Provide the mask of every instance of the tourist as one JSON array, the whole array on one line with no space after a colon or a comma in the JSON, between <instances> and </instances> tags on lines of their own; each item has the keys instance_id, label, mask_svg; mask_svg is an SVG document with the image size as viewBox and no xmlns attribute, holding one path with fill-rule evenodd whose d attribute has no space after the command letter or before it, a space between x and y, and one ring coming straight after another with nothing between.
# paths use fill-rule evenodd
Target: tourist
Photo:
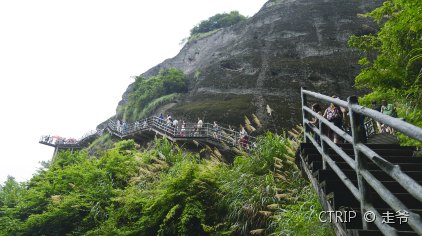
<instances>
[{"instance_id":1,"label":"tourist","mask_svg":"<svg viewBox=\"0 0 422 236\"><path fill-rule=\"evenodd\" d=\"M330 103L330 105L325 111L323 115L324 119L325 118L332 123L337 127L341 129L342 127L342 117L340 109L334 103ZM341 139L339 135L335 132L329 128L327 126L327 136L335 143L341 143ZM333 98L337 98L336 96L332 96Z\"/></svg>"},{"instance_id":2,"label":"tourist","mask_svg":"<svg viewBox=\"0 0 422 236\"><path fill-rule=\"evenodd\" d=\"M174 129L174 133L175 135L178 130L178 120L176 119L174 119L172 123Z\"/></svg>"},{"instance_id":3,"label":"tourist","mask_svg":"<svg viewBox=\"0 0 422 236\"><path fill-rule=\"evenodd\" d=\"M196 128L196 132L194 133L198 133L196 134L201 135L202 125L203 127L203 121L199 118L198 117L198 122Z\"/></svg>"},{"instance_id":4,"label":"tourist","mask_svg":"<svg viewBox=\"0 0 422 236\"><path fill-rule=\"evenodd\" d=\"M178 124L178 120L176 119L174 119L172 123L175 128L177 129Z\"/></svg>"},{"instance_id":5,"label":"tourist","mask_svg":"<svg viewBox=\"0 0 422 236\"><path fill-rule=\"evenodd\" d=\"M248 141L247 134L247 133L244 127L242 127L239 133L240 139L239 137L239 142L242 148L246 148L247 146Z\"/></svg>"},{"instance_id":6,"label":"tourist","mask_svg":"<svg viewBox=\"0 0 422 236\"><path fill-rule=\"evenodd\" d=\"M230 124L229 127L230 134L229 136L231 140L232 138L232 145L235 146L236 146L237 138L237 134L233 127L232 128Z\"/></svg>"},{"instance_id":7,"label":"tourist","mask_svg":"<svg viewBox=\"0 0 422 236\"><path fill-rule=\"evenodd\" d=\"M185 121L182 121L181 132L181 136L183 136L183 138L186 134L186 126Z\"/></svg>"},{"instance_id":8,"label":"tourist","mask_svg":"<svg viewBox=\"0 0 422 236\"><path fill-rule=\"evenodd\" d=\"M388 104L386 100L384 100L382 101L381 112L385 115L387 115L393 117L397 117L397 114L395 108L393 104ZM393 128L388 126L384 124L381 124L381 133L387 133L394 134L394 132L395 132Z\"/></svg>"},{"instance_id":9,"label":"tourist","mask_svg":"<svg viewBox=\"0 0 422 236\"><path fill-rule=\"evenodd\" d=\"M321 107L318 103L314 103L312 106L312 110L319 115L322 116L322 111ZM309 123L315 126L319 129L321 129L320 125L319 124L319 119L318 119L315 117L313 117L313 118ZM314 135L315 140L319 145L320 143L320 137L316 132Z\"/></svg>"},{"instance_id":10,"label":"tourist","mask_svg":"<svg viewBox=\"0 0 422 236\"><path fill-rule=\"evenodd\" d=\"M123 121L122 128L123 132L121 133L126 134L127 130L127 125L126 121Z\"/></svg>"},{"instance_id":11,"label":"tourist","mask_svg":"<svg viewBox=\"0 0 422 236\"><path fill-rule=\"evenodd\" d=\"M119 134L121 131L121 124L119 118L116 123L116 130Z\"/></svg>"},{"instance_id":12,"label":"tourist","mask_svg":"<svg viewBox=\"0 0 422 236\"><path fill-rule=\"evenodd\" d=\"M381 104L377 104L377 103L374 99L371 103L372 105L372 109L377 111L380 112L381 112L381 106L382 108Z\"/></svg>"},{"instance_id":13,"label":"tourist","mask_svg":"<svg viewBox=\"0 0 422 236\"><path fill-rule=\"evenodd\" d=\"M212 129L213 131L213 137L214 139L218 139L218 132L219 128L215 120L213 123Z\"/></svg>"},{"instance_id":14,"label":"tourist","mask_svg":"<svg viewBox=\"0 0 422 236\"><path fill-rule=\"evenodd\" d=\"M161 113L159 117L159 123L164 123L164 117L162 113Z\"/></svg>"}]
</instances>

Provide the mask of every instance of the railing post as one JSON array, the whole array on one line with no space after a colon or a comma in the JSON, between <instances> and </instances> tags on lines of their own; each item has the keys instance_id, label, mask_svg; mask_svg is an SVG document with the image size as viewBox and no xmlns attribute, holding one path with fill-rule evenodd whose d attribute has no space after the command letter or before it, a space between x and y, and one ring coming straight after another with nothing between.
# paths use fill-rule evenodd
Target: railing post
<instances>
[{"instance_id":1,"label":"railing post","mask_svg":"<svg viewBox=\"0 0 422 236\"><path fill-rule=\"evenodd\" d=\"M351 110L351 105L358 104L358 100L356 96L352 96L348 98L348 107L350 120L350 124L352 133L352 143L354 151L355 159L355 169L357 177L360 196L360 204L362 217L365 214L365 210L364 206L370 201L370 197L369 192L370 186L366 181L361 174L361 170L362 171L367 169L367 161L364 155L361 154L357 148L357 144L363 142L362 137L360 133L360 125L361 120L360 118L361 114L357 113L356 114ZM367 222L362 218L362 223L363 229L368 229Z\"/></svg>"},{"instance_id":2,"label":"railing post","mask_svg":"<svg viewBox=\"0 0 422 236\"><path fill-rule=\"evenodd\" d=\"M323 137L324 134L322 130L324 127L324 126L323 122L319 119L318 125L319 127L319 133L318 133L320 141L321 148L323 153L328 155L327 146L328 145L324 142ZM324 158L322 158L323 164L323 169L326 170L327 168L326 159Z\"/></svg>"},{"instance_id":3,"label":"railing post","mask_svg":"<svg viewBox=\"0 0 422 236\"><path fill-rule=\"evenodd\" d=\"M302 105L301 103L302 115L303 124L304 134L304 141L305 143L309 143L310 141L306 136L305 134L307 133L308 129L305 122L306 117L306 113L304 109L303 109L306 105L307 107L307 98L306 94L302 93L304 92L302 91L306 89L306 87L301 87L301 99Z\"/></svg>"}]
</instances>

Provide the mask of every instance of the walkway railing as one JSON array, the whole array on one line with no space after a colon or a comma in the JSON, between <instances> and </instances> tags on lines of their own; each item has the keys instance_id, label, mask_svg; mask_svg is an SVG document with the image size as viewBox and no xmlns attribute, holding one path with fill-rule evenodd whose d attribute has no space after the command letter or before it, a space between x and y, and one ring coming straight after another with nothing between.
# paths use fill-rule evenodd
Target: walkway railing
<instances>
[{"instance_id":1,"label":"walkway railing","mask_svg":"<svg viewBox=\"0 0 422 236\"><path fill-rule=\"evenodd\" d=\"M77 140L73 139L66 139L59 137L45 135L41 137L40 142L47 145L63 148L80 148L85 145L85 142L102 135L103 131L107 130L114 135L121 138L125 138L146 131L153 131L174 141L181 140L205 140L211 142L218 143L224 146L232 147L239 146L245 149L249 149L256 146L256 138L247 134L245 139L241 139L240 132L232 130L219 126L217 130L214 130L213 125L209 123L204 123L199 129L197 123L186 123L183 129L181 122L175 127L171 125L167 125L165 121L155 116L147 118L123 125L123 124L118 125L115 120L110 120L104 130L99 130L89 132Z\"/></svg>"},{"instance_id":2,"label":"walkway railing","mask_svg":"<svg viewBox=\"0 0 422 236\"><path fill-rule=\"evenodd\" d=\"M397 211L404 211L409 212L408 223L415 232L422 235L422 222L420 216L412 211L402 202L375 177L365 168L368 162L373 162L384 172L396 181L416 199L422 202L422 186L399 168L401 167L391 163L380 156L363 143L361 125L362 120L360 116L368 117L387 125L416 140L422 141L422 129L399 119L388 116L374 110L363 107L358 104L357 97L349 97L347 102L342 100L303 89L301 89L303 122L305 136L305 142L312 143L318 150L323 158L323 168L326 169L328 164L331 169L337 174L353 195L360 202L362 217L366 211L372 211L375 215L375 225L386 235L397 235L396 229L382 222L382 216L374 207L369 198L369 194L368 190L370 187L375 190L386 203L393 209ZM348 110L350 121L351 131L351 135L336 126L322 116L313 111L307 104L309 97L327 103L333 103ZM353 183L346 175L336 164L330 156L328 148L332 149L350 165L356 172L358 183L357 188ZM322 131L326 127L340 136L347 142L353 145L354 154L354 158L347 154ZM318 120L318 124L312 125L308 117L312 117ZM363 229L367 229L367 223L362 220ZM315 134L319 135L319 143L314 137Z\"/></svg>"},{"instance_id":3,"label":"walkway railing","mask_svg":"<svg viewBox=\"0 0 422 236\"><path fill-rule=\"evenodd\" d=\"M119 130L117 126L116 121L112 120L108 123L107 127L113 134L122 138L147 130L154 131L175 141L177 140L198 139L205 139L211 141L217 142L221 144L234 147L239 145L244 148L253 148L256 144L256 138L252 136L248 135L246 140L244 142L240 141L241 135L239 132L218 126L218 130L214 130L213 125L209 123L204 123L200 129L197 123L186 123L183 129L181 122L175 127L166 124L165 120L160 119L159 117L154 116L145 119L126 124L126 128L121 124Z\"/></svg>"},{"instance_id":4,"label":"walkway railing","mask_svg":"<svg viewBox=\"0 0 422 236\"><path fill-rule=\"evenodd\" d=\"M78 139L59 137L60 136L42 135L39 141L40 143L45 144L51 146L63 148L80 148L86 144L86 142L102 135L103 131L104 130L91 130Z\"/></svg>"}]
</instances>

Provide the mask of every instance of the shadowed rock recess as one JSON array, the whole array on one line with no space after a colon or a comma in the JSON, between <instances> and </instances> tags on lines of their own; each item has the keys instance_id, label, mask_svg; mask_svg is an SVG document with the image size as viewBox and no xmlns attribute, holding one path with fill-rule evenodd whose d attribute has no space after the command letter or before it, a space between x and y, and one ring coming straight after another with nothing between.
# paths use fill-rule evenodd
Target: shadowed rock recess
<instances>
[{"instance_id":1,"label":"shadowed rock recess","mask_svg":"<svg viewBox=\"0 0 422 236\"><path fill-rule=\"evenodd\" d=\"M345 0L276 0L267 2L255 16L228 28L222 29L207 37L188 42L174 58L169 59L141 74L146 78L158 74L160 69L173 67L182 70L189 78L189 92L173 104L159 111L170 112L173 116L193 121L199 116L207 121L216 120L221 123L234 125L243 123L244 115L256 114L266 128L274 130L291 127L300 122L300 87L305 85L308 89L329 94L336 94L343 98L356 93L353 87L355 76L359 73L358 52L347 47L348 36L366 34L377 30L374 24L362 18L358 18L358 13L365 13L379 6L382 1ZM120 104L124 104L127 96L131 91L133 85L129 85ZM266 112L267 104L273 109L271 117Z\"/></svg>"}]
</instances>

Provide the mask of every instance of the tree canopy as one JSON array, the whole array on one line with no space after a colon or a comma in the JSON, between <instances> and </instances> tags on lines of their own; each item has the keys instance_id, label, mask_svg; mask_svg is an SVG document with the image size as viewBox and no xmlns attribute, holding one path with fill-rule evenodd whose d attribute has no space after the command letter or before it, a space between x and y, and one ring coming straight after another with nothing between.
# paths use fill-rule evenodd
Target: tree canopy
<instances>
[{"instance_id":1,"label":"tree canopy","mask_svg":"<svg viewBox=\"0 0 422 236\"><path fill-rule=\"evenodd\" d=\"M186 93L188 90L188 82L186 76L182 71L175 68L170 68L161 70L158 75L152 77L147 79L141 76L136 76L132 91L128 95L126 104L119 106L117 112L119 117L128 121L132 121L143 118L142 116L150 115L145 110L151 111L150 104L156 104L157 99L164 98L172 99L176 96L167 96L172 94Z\"/></svg>"},{"instance_id":2,"label":"tree canopy","mask_svg":"<svg viewBox=\"0 0 422 236\"><path fill-rule=\"evenodd\" d=\"M359 88L370 89L371 93L360 100L368 105L371 100L379 100L383 99L387 100L391 103L396 103L398 109L399 115L415 125L422 126L422 108L421 108L422 96L422 2L410 0L386 0L382 6L367 14L363 15L372 19L379 24L380 28L379 32L374 35L352 36L349 41L349 45L358 49L362 52L362 57L359 62L363 67L362 71L356 78L356 86Z\"/></svg>"},{"instance_id":3,"label":"tree canopy","mask_svg":"<svg viewBox=\"0 0 422 236\"><path fill-rule=\"evenodd\" d=\"M295 166L294 158L286 156L291 142L283 137L269 133L260 139L258 149L249 156L243 155L238 156L232 165L222 162L216 157L207 160L199 158L198 154L187 153L166 139L156 139L148 149L140 149L133 140L120 141L96 158L90 157L87 151L62 151L27 183L17 183L13 178L9 178L4 185L0 185L0 235L245 235L256 229L270 233L285 235L325 235L332 232L327 224L321 224L318 220L317 210L321 209L316 196L304 179L298 177L300 173ZM289 190L279 201L275 196L277 189ZM274 173L274 165L282 165L281 172Z\"/></svg>"},{"instance_id":4,"label":"tree canopy","mask_svg":"<svg viewBox=\"0 0 422 236\"><path fill-rule=\"evenodd\" d=\"M191 30L191 36L202 33L205 33L210 32L217 29L228 27L242 21L246 19L246 17L242 15L237 11L230 11L232 12L228 13L217 14L211 17L206 20L201 21L198 25L194 26Z\"/></svg>"}]
</instances>

